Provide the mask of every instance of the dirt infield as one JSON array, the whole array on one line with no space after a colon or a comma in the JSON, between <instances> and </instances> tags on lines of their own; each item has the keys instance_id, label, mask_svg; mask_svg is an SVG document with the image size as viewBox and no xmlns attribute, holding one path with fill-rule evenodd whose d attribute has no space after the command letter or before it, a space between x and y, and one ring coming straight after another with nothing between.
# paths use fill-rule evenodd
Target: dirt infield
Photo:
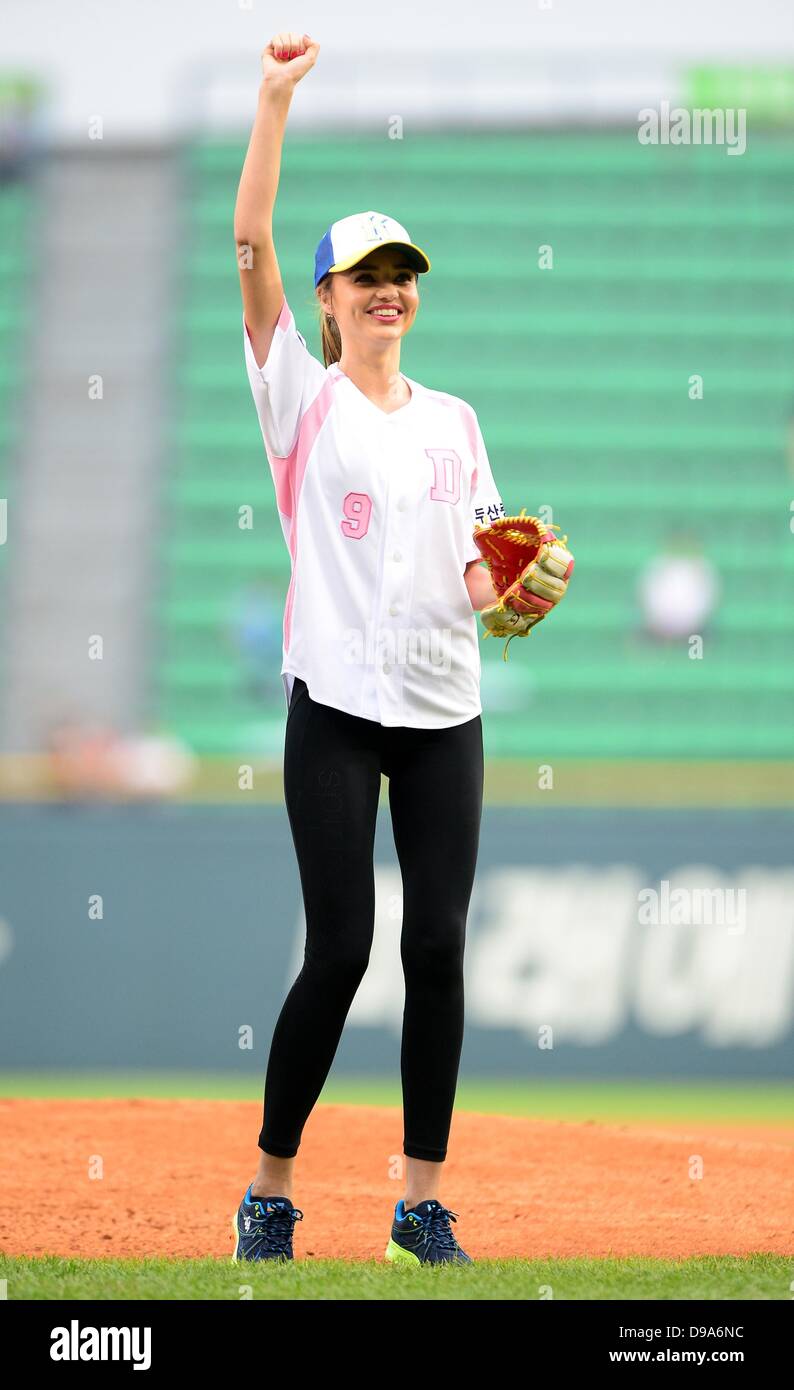
<instances>
[{"instance_id":1,"label":"dirt infield","mask_svg":"<svg viewBox=\"0 0 794 1390\"><path fill-rule=\"evenodd\" d=\"M459 1217L454 1231L472 1257L657 1256L672 1258L707 1254L794 1253L793 1128L550 1121L456 1112L439 1196ZM231 1216L255 1170L260 1103L161 1099L32 1100L3 1098L0 1102L0 1249L10 1255L223 1257L231 1254ZM402 1123L398 1108L319 1105L304 1130L293 1199L306 1216L295 1228L295 1257L383 1258L394 1204L405 1190L400 1175ZM702 1179L689 1176L698 1157L702 1160Z\"/></svg>"}]
</instances>

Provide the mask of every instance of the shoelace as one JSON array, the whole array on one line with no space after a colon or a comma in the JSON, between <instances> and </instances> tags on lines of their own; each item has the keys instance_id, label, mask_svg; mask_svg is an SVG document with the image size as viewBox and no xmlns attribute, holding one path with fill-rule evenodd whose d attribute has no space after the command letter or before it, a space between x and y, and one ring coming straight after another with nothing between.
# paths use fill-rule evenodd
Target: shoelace
<instances>
[{"instance_id":1,"label":"shoelace","mask_svg":"<svg viewBox=\"0 0 794 1390\"><path fill-rule=\"evenodd\" d=\"M256 1244L263 1243L266 1250L281 1250L292 1237L295 1222L303 1218L303 1212L296 1208L289 1209L277 1208L269 1212L261 1219L263 1228Z\"/></svg>"},{"instance_id":2,"label":"shoelace","mask_svg":"<svg viewBox=\"0 0 794 1390\"><path fill-rule=\"evenodd\" d=\"M457 1214L446 1208L440 1206L436 1208L432 1208L425 1220L425 1228L422 1234L423 1243L426 1245L432 1242L449 1252L455 1252L459 1248L449 1223L450 1217L454 1222L457 1218Z\"/></svg>"}]
</instances>

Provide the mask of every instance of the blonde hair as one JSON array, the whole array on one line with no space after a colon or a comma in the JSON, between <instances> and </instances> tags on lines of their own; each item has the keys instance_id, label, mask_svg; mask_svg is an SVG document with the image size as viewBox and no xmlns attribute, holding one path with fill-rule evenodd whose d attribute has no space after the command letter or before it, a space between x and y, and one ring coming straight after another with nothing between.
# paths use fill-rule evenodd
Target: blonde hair
<instances>
[{"instance_id":1,"label":"blonde hair","mask_svg":"<svg viewBox=\"0 0 794 1390\"><path fill-rule=\"evenodd\" d=\"M319 324L324 364L327 368L332 363L340 362L342 349L341 336L336 321L319 302ZM331 272L328 272L317 285L318 290L330 280Z\"/></svg>"}]
</instances>

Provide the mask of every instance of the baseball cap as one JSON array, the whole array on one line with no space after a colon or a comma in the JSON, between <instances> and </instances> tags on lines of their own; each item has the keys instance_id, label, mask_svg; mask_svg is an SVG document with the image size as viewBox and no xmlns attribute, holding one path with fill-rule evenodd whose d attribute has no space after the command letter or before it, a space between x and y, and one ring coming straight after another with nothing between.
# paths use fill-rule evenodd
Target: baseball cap
<instances>
[{"instance_id":1,"label":"baseball cap","mask_svg":"<svg viewBox=\"0 0 794 1390\"><path fill-rule=\"evenodd\" d=\"M419 273L430 271L431 264L425 253L413 244L406 229L392 218L373 210L351 215L332 224L319 243L315 255L315 288L328 272L349 269L374 250L382 246L400 245L406 248L406 258Z\"/></svg>"}]
</instances>

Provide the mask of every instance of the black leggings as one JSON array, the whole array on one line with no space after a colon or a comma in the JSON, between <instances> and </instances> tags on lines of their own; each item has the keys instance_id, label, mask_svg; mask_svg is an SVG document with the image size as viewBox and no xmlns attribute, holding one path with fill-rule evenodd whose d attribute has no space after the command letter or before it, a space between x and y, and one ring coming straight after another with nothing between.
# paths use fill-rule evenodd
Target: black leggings
<instances>
[{"instance_id":1,"label":"black leggings","mask_svg":"<svg viewBox=\"0 0 794 1390\"><path fill-rule=\"evenodd\" d=\"M263 1124L258 1141L260 1149L282 1158L296 1155L304 1127L330 1070L351 1004L368 964L374 929L375 894L373 850L382 771L389 779L389 805L403 888L401 951L405 988L401 1057L405 1155L441 1163L446 1157L464 1029L463 963L466 923L476 866L482 808L483 760L481 715L454 727L430 730L387 726L313 701L304 682L296 677L287 718L284 757L285 799L299 866L307 926L303 966L286 999L274 1029L265 1080Z\"/></svg>"}]
</instances>

